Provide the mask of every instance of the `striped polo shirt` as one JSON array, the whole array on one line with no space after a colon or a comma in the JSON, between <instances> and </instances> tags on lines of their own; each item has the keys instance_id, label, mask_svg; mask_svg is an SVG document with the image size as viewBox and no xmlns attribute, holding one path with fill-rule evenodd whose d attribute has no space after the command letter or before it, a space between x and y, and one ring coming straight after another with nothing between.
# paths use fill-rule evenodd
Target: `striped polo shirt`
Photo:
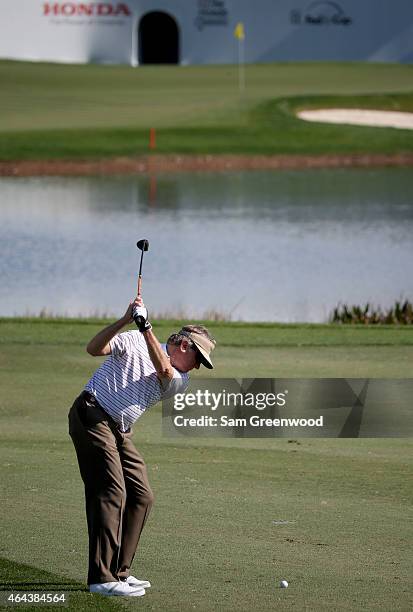
<instances>
[{"instance_id":1,"label":"striped polo shirt","mask_svg":"<svg viewBox=\"0 0 413 612\"><path fill-rule=\"evenodd\" d=\"M148 349L143 335L137 330L120 333L110 341L111 353L93 375L84 389L94 395L101 406L119 425L121 431L126 432L132 425L147 409L161 400L185 391L189 382L189 374L180 372L173 367L173 377L171 381L166 380L161 383L157 376L156 370L149 356ZM166 345L162 345L163 349L166 353Z\"/></svg>"}]
</instances>

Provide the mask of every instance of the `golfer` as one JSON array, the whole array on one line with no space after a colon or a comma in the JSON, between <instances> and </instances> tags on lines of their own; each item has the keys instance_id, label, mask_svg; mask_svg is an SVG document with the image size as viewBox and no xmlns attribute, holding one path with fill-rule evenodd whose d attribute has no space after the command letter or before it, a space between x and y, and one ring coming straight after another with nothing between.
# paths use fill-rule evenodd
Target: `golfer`
<instances>
[{"instance_id":1,"label":"golfer","mask_svg":"<svg viewBox=\"0 0 413 612\"><path fill-rule=\"evenodd\" d=\"M189 371L202 365L208 368L214 367L209 356L216 344L204 326L188 325L170 336L166 345L161 345L153 333L146 309L140 297L128 305L124 316L98 333L87 345L87 352L94 356L108 357L93 375L69 412L69 432L75 447L81 475L84 482L89 543L89 559L88 582L90 592L115 596L142 596L151 585L148 581L130 576L130 570L141 534L153 502L153 496L148 480L147 470L143 459L133 444L131 426L150 407L158 402L186 389L189 381ZM134 320L139 330L119 332Z\"/></svg>"}]
</instances>

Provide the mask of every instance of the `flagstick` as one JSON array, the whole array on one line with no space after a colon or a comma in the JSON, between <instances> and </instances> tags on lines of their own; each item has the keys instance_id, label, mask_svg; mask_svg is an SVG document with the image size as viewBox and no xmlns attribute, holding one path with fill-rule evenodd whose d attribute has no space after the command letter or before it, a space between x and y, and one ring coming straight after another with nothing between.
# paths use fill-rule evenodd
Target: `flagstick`
<instances>
[{"instance_id":1,"label":"flagstick","mask_svg":"<svg viewBox=\"0 0 413 612\"><path fill-rule=\"evenodd\" d=\"M238 65L239 71L238 69L239 79L239 90L240 94L243 94L245 90L245 77L244 54L244 41L240 36L238 39Z\"/></svg>"}]
</instances>

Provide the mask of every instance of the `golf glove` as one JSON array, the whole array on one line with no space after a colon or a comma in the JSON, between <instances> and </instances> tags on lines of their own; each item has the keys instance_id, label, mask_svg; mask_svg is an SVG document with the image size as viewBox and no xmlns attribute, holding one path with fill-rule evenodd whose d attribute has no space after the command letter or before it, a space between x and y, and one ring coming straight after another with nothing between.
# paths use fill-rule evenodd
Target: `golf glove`
<instances>
[{"instance_id":1,"label":"golf glove","mask_svg":"<svg viewBox=\"0 0 413 612\"><path fill-rule=\"evenodd\" d=\"M142 306L134 306L132 310L132 315L135 322L140 332L145 332L151 330L152 326L148 320L148 312L146 307Z\"/></svg>"}]
</instances>

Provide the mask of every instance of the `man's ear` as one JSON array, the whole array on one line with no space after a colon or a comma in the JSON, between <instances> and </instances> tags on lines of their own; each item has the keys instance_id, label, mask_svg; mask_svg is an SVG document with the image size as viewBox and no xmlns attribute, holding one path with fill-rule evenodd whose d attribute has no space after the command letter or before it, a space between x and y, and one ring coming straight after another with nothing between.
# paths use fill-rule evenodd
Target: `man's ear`
<instances>
[{"instance_id":1,"label":"man's ear","mask_svg":"<svg viewBox=\"0 0 413 612\"><path fill-rule=\"evenodd\" d=\"M181 341L180 348L182 352L186 352L188 348L189 344L188 340L184 339Z\"/></svg>"}]
</instances>

